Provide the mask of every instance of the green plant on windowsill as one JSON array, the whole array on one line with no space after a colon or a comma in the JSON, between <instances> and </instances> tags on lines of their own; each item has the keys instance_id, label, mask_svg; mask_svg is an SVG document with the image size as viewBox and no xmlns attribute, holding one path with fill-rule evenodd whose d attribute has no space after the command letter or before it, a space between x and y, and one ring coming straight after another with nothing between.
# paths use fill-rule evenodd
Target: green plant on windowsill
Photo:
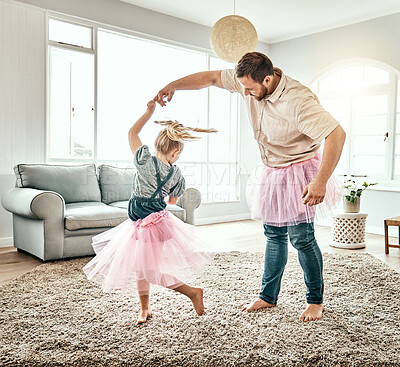
<instances>
[{"instance_id":1,"label":"green plant on windowsill","mask_svg":"<svg viewBox=\"0 0 400 367\"><path fill-rule=\"evenodd\" d=\"M345 185L344 187L345 191L344 198L348 201L352 203L355 203L357 198L361 197L363 191L367 188L371 186L377 185L379 183L366 183L368 182L364 181L360 188L354 180L349 179L344 181Z\"/></svg>"}]
</instances>

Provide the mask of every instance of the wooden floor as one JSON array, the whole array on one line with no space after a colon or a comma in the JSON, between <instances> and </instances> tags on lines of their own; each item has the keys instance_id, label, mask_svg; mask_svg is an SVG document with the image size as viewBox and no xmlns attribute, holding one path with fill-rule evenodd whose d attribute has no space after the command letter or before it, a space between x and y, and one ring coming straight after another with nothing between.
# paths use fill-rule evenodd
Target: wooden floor
<instances>
[{"instance_id":1,"label":"wooden floor","mask_svg":"<svg viewBox=\"0 0 400 367\"><path fill-rule=\"evenodd\" d=\"M246 220L233 222L199 226L200 236L207 242L213 245L216 251L233 251L264 252L265 244L265 238L263 232L262 223L258 221ZM315 230L317 239L322 252L335 253L366 252L371 254L384 262L393 269L400 272L400 249L390 248L390 254L386 255L384 251L384 237L379 235L367 234L366 239L367 245L365 249L351 250L334 248L329 246L331 231L330 227L316 226ZM43 262L34 257L24 253L20 253L13 247L0 248L0 284L4 284L31 270ZM389 243L397 244L398 238L391 238ZM289 251L295 252L294 248L289 245Z\"/></svg>"}]
</instances>

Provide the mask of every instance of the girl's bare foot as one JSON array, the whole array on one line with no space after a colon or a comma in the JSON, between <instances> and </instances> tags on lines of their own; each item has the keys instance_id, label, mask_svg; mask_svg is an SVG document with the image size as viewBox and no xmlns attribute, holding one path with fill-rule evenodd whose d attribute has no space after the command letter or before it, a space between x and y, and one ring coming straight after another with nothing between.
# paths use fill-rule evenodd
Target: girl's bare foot
<instances>
[{"instance_id":1,"label":"girl's bare foot","mask_svg":"<svg viewBox=\"0 0 400 367\"><path fill-rule=\"evenodd\" d=\"M138 325L146 322L148 318L150 318L152 315L152 313L150 309L144 309L146 310L141 310L141 311L137 320L136 326L137 325Z\"/></svg>"},{"instance_id":2,"label":"girl's bare foot","mask_svg":"<svg viewBox=\"0 0 400 367\"><path fill-rule=\"evenodd\" d=\"M257 299L251 303L242 307L241 311L251 312L262 308L268 308L275 307L275 305L271 304L270 304L259 298Z\"/></svg>"},{"instance_id":3,"label":"girl's bare foot","mask_svg":"<svg viewBox=\"0 0 400 367\"><path fill-rule=\"evenodd\" d=\"M204 314L203 292L204 291L200 288L196 287L192 287L186 284L183 284L173 289L176 291L183 294L189 298L192 302L195 309L196 313L200 316Z\"/></svg>"},{"instance_id":4,"label":"girl's bare foot","mask_svg":"<svg viewBox=\"0 0 400 367\"><path fill-rule=\"evenodd\" d=\"M322 318L323 314L324 308L322 304L308 304L307 308L305 310L301 315L299 318L300 320L305 322L314 321Z\"/></svg>"},{"instance_id":5,"label":"girl's bare foot","mask_svg":"<svg viewBox=\"0 0 400 367\"><path fill-rule=\"evenodd\" d=\"M195 309L196 313L200 316L204 314L203 292L204 291L200 288L193 287L193 295L190 296L190 298L192 302Z\"/></svg>"}]
</instances>

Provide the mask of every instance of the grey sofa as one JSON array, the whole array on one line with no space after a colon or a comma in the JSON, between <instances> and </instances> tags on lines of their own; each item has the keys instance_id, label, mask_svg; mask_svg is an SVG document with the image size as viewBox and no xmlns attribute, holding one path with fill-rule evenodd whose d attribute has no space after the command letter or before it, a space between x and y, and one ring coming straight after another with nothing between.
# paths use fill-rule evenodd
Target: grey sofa
<instances>
[{"instance_id":1,"label":"grey sofa","mask_svg":"<svg viewBox=\"0 0 400 367\"><path fill-rule=\"evenodd\" d=\"M97 170L95 164L74 165L20 164L14 167L16 178L16 187L6 192L2 198L2 204L5 209L13 214L13 232L14 246L35 256L45 261L66 258L90 255L94 254L91 244L91 237L119 224L127 219L127 207L131 193L134 172L134 168L122 168L106 165L100 165ZM189 187L179 199L176 205L166 205L168 210L182 220L193 225L194 219L194 210L200 205L201 199L200 191Z\"/></svg>"}]
</instances>

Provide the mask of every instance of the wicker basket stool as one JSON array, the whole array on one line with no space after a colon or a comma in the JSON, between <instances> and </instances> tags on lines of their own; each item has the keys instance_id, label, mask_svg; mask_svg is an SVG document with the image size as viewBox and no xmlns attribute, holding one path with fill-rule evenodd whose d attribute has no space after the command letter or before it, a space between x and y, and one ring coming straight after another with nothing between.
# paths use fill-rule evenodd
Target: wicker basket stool
<instances>
[{"instance_id":1,"label":"wicker basket stool","mask_svg":"<svg viewBox=\"0 0 400 367\"><path fill-rule=\"evenodd\" d=\"M338 213L333 215L332 237L331 241L330 246L334 247L350 249L356 249L365 248L366 244L365 239L365 233L366 219L368 215L367 213Z\"/></svg>"}]
</instances>

